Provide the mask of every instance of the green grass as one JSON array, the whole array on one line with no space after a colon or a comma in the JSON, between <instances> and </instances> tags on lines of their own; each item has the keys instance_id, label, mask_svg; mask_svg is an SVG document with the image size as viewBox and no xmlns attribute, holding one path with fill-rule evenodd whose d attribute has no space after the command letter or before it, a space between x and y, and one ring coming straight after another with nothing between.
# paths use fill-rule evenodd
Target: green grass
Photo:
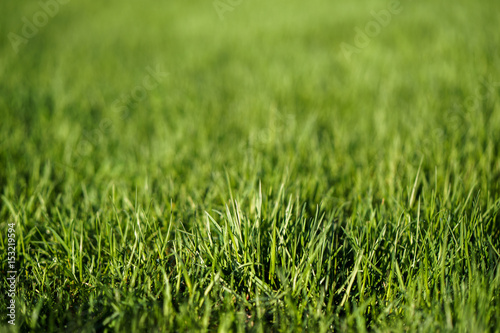
<instances>
[{"instance_id":1,"label":"green grass","mask_svg":"<svg viewBox=\"0 0 500 333\"><path fill-rule=\"evenodd\" d=\"M401 12L349 60L341 50L342 43L355 44L356 27L364 28L373 18L370 12L387 9L390 2L365 0L354 3L245 0L220 19L211 1L108 1L90 4L75 0L59 7L59 12L15 53L7 33L21 34L24 16L30 19L41 9L36 1L3 1L0 7L0 232L2 294L6 293L8 223L15 223L17 280L15 328L6 322L8 297L0 297L1 331L153 331L274 332L297 331L446 331L500 331L500 70L498 22L499 1L404 1ZM136 87L143 85L151 70L169 73L139 97L129 97Z\"/></svg>"}]
</instances>

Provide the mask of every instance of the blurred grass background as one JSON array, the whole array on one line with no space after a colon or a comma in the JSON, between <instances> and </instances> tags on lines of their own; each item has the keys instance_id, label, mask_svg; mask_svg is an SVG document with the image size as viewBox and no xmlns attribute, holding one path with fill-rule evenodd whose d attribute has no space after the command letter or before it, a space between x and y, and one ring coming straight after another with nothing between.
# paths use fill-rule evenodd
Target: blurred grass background
<instances>
[{"instance_id":1,"label":"blurred grass background","mask_svg":"<svg viewBox=\"0 0 500 333\"><path fill-rule=\"evenodd\" d=\"M355 27L362 27L372 19L370 12L387 8L389 3L376 1L347 4L319 1L306 5L299 2L243 2L221 20L211 2L191 2L187 4L154 1L122 4L111 1L100 4L69 3L61 6L59 13L15 55L5 32L19 32L22 26L21 17L29 17L40 8L37 2L4 3L2 24L2 108L7 117L2 132L12 139L7 143L20 153L30 148L42 162L49 160L73 165L77 143L94 132L106 132L90 152L85 151L83 169L109 168L122 178L128 172L145 174L198 157L193 168L230 164L232 173L239 170L237 161L245 157L245 146L273 131L273 126L282 126L279 137L268 136L261 148L286 147L299 159L300 153L328 155L339 168L349 167L339 161L342 157L362 163L395 149L403 159L416 168L424 150L432 150L434 156L426 156L428 165L442 164L450 145L464 139L459 125L482 133L482 148L487 149L487 135L493 133L498 140L498 113L465 110L463 103L472 96L492 111L498 77L498 37L496 33L494 2L448 4L444 2L403 2L402 13L393 17L391 23L349 62L339 49L342 42L354 45ZM122 120L111 107L114 102L143 81L149 67L159 66L170 75ZM461 142L465 154L480 154L475 143ZM100 121L111 118L111 130L100 131ZM327 132L332 142L322 141ZM372 169L385 167L371 162ZM333 143L332 149L317 149ZM346 154L334 154L344 148ZM385 168L378 175L388 174Z\"/></svg>"},{"instance_id":2,"label":"blurred grass background","mask_svg":"<svg viewBox=\"0 0 500 333\"><path fill-rule=\"evenodd\" d=\"M307 216L314 217L318 208L321 212L342 211L336 222L345 227L354 221L372 220L376 210L380 221L396 221L403 210L415 219L419 199L425 211L437 203L439 210L452 210L477 196L475 209L491 213L488 225L498 250L498 202L500 191L500 114L499 109L500 73L498 15L500 4L496 1L401 1L402 10L368 45L348 60L341 51L341 43L355 44L356 27L363 29L373 18L370 12L386 9L391 2L381 1L243 1L221 19L211 1L108 1L91 3L73 0L60 6L58 13L15 53L7 34L21 34L24 16L31 20L40 9L39 1L3 1L0 5L0 144L1 224L21 217L24 245L50 253L57 239L46 240L35 232L60 220L69 229L72 221L94 221L98 215L111 213L110 198L121 208L153 207L151 219L182 221L188 227L197 223L206 211L223 210L233 194L249 214L260 182L270 205L279 201L280 185L285 184L286 196L292 195L298 206L307 205ZM169 74L140 101L129 98L125 112L118 112L112 105L130 93L149 75L148 68L158 69ZM29 293L24 304L23 317L32 318L37 296ZM28 270L30 252L22 248L20 265ZM39 285L40 281L26 276L20 286ZM25 319L35 328L46 327L47 322ZM91 294L88 290L75 304L87 302ZM495 265L484 267L482 273L495 271ZM483 320L484 328L493 327L491 321ZM88 249L89 263L93 255L91 243ZM498 300L490 310L498 314ZM219 329L217 318L209 320ZM353 259L344 264L352 269Z\"/></svg>"}]
</instances>

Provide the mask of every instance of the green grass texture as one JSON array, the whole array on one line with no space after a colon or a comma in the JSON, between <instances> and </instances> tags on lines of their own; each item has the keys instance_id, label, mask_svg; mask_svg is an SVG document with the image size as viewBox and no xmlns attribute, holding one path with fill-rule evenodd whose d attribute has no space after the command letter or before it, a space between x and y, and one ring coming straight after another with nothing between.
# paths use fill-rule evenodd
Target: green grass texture
<instances>
[{"instance_id":1,"label":"green grass texture","mask_svg":"<svg viewBox=\"0 0 500 333\"><path fill-rule=\"evenodd\" d=\"M390 1L264 0L117 1L42 0L38 1L0 1L0 275L2 282L0 309L1 332L500 332L500 2L496 0L466 1ZM11 269L16 272L15 292L8 298ZM8 317L11 298L15 301L15 322Z\"/></svg>"}]
</instances>

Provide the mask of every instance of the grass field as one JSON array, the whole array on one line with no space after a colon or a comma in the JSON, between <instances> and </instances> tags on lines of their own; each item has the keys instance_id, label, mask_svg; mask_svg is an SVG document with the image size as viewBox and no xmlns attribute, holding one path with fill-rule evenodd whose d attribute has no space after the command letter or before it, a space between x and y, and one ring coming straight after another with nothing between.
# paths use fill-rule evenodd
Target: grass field
<instances>
[{"instance_id":1,"label":"grass field","mask_svg":"<svg viewBox=\"0 0 500 333\"><path fill-rule=\"evenodd\" d=\"M361 1L352 2L280 0L274 1L111 1L96 2L43 0L0 2L0 236L2 289L0 331L166 332L409 331L500 332L500 35L498 31L499 1ZM15 319L8 317L11 298L15 301Z\"/></svg>"}]
</instances>

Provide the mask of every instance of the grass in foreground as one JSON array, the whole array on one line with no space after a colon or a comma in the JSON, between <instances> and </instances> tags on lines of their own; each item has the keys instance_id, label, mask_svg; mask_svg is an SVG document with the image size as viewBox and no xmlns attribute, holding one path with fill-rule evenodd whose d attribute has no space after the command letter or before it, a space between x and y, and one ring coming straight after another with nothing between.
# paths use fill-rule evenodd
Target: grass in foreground
<instances>
[{"instance_id":1,"label":"grass in foreground","mask_svg":"<svg viewBox=\"0 0 500 333\"><path fill-rule=\"evenodd\" d=\"M211 3L198 1L188 4L110 1L100 4L69 3L15 55L4 32L21 30L22 18L38 11L38 3L2 3L0 48L0 153L2 278L7 275L7 224L16 223L18 281L16 300L16 326L2 325L15 331L330 331L498 331L500 314L500 60L497 55L500 39L495 26L498 5L495 1L446 3L437 1L402 2L403 11L349 61L340 50L341 43L354 44L356 29L373 19L370 12L385 9L389 3L363 1L356 5L292 1L264 2L243 2L221 21ZM156 78L156 84L134 95L149 76ZM7 297L0 300L2 319L7 312Z\"/></svg>"}]
</instances>

